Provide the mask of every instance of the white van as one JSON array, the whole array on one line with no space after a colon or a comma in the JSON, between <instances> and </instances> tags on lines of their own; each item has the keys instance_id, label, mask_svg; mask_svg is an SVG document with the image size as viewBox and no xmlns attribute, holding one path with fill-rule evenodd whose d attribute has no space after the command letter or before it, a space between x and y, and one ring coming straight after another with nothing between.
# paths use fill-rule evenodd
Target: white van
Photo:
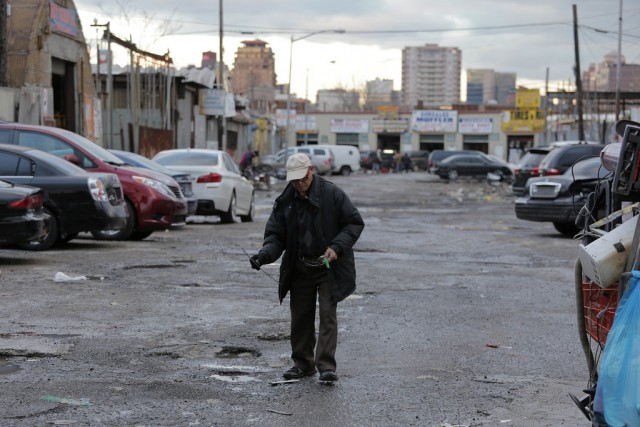
<instances>
[{"instance_id":1,"label":"white van","mask_svg":"<svg viewBox=\"0 0 640 427\"><path fill-rule=\"evenodd\" d=\"M349 176L352 172L356 172L360 170L360 155L358 147L350 145L333 145L326 144L314 146L314 147L330 149L333 154L334 160L334 166L332 172L334 174L340 174L344 176Z\"/></svg>"}]
</instances>

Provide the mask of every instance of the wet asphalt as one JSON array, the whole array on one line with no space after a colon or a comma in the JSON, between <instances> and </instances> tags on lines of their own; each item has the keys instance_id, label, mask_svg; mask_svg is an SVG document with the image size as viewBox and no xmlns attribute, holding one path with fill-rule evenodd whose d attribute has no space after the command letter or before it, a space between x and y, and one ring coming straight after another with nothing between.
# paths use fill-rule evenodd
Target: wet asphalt
<instances>
[{"instance_id":1,"label":"wet asphalt","mask_svg":"<svg viewBox=\"0 0 640 427\"><path fill-rule=\"evenodd\" d=\"M183 229L159 232L140 242L103 242L84 234L64 247L40 253L0 248L0 383L0 426L86 425L91 426L580 426L588 423L567 394L581 395L589 377L577 334L573 277L578 242L558 234L550 224L516 220L508 185L493 186L481 180L465 179L450 183L422 172L404 174L333 176L328 178L342 187L360 210L367 226L355 248L358 279L356 293L338 305L339 339L337 356L339 381L332 386L319 384L317 376L282 384L281 373L290 367L288 299L280 306L277 295L278 262L254 272L244 252L253 254L261 245L265 222L283 182L257 192L257 215L254 223L220 224L217 217L196 217ZM55 281L56 273L65 273L67 280Z\"/></svg>"}]
</instances>

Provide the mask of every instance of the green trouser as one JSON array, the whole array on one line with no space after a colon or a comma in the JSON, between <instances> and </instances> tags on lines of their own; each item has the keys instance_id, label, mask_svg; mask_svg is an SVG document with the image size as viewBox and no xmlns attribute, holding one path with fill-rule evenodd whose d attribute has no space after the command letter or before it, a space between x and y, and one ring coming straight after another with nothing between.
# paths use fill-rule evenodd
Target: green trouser
<instances>
[{"instance_id":1,"label":"green trouser","mask_svg":"<svg viewBox=\"0 0 640 427\"><path fill-rule=\"evenodd\" d=\"M331 300L329 275L326 267L308 268L298 261L292 279L290 294L291 328L291 336L292 358L295 366L305 371L311 371L316 367L320 372L328 370L336 371L335 355L337 343L337 304ZM319 328L316 347L315 317L316 309L316 296L319 302Z\"/></svg>"}]
</instances>

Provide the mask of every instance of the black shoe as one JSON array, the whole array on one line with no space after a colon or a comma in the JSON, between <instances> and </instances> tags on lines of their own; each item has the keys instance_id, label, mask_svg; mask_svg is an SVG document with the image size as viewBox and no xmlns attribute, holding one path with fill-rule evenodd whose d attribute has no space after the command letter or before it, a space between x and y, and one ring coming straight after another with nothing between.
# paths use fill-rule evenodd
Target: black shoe
<instances>
[{"instance_id":1,"label":"black shoe","mask_svg":"<svg viewBox=\"0 0 640 427\"><path fill-rule=\"evenodd\" d=\"M314 369L306 371L305 371L295 366L283 373L282 377L288 380L295 379L300 379L305 377L314 375L317 371Z\"/></svg>"},{"instance_id":2,"label":"black shoe","mask_svg":"<svg viewBox=\"0 0 640 427\"><path fill-rule=\"evenodd\" d=\"M330 370L320 372L319 381L324 382L333 382L338 380L338 377L334 371Z\"/></svg>"}]
</instances>

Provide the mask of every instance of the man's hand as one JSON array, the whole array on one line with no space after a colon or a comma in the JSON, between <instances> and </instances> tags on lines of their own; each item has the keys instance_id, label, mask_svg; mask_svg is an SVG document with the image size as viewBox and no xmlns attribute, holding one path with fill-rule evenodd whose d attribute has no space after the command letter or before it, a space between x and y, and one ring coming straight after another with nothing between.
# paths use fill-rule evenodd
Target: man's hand
<instances>
[{"instance_id":1,"label":"man's hand","mask_svg":"<svg viewBox=\"0 0 640 427\"><path fill-rule=\"evenodd\" d=\"M331 262L337 259L338 257L336 253L332 248L328 247L325 252L324 254L324 258L329 262Z\"/></svg>"},{"instance_id":2,"label":"man's hand","mask_svg":"<svg viewBox=\"0 0 640 427\"><path fill-rule=\"evenodd\" d=\"M256 270L260 270L261 266L265 264L266 262L266 258L264 254L259 253L251 257L250 258L250 263L252 268Z\"/></svg>"}]
</instances>

